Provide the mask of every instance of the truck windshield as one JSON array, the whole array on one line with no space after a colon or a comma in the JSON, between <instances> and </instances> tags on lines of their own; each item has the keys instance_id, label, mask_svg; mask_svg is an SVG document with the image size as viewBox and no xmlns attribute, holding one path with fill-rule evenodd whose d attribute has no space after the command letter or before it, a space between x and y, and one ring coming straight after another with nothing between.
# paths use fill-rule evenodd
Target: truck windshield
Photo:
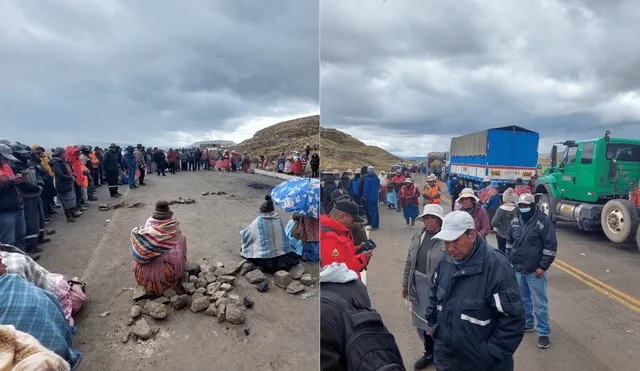
<instances>
[{"instance_id":1,"label":"truck windshield","mask_svg":"<svg viewBox=\"0 0 640 371\"><path fill-rule=\"evenodd\" d=\"M640 162L640 145L635 144L619 143L610 143L607 147L607 154L606 156L609 161L615 158L617 153L617 160L620 161L636 162Z\"/></svg>"}]
</instances>

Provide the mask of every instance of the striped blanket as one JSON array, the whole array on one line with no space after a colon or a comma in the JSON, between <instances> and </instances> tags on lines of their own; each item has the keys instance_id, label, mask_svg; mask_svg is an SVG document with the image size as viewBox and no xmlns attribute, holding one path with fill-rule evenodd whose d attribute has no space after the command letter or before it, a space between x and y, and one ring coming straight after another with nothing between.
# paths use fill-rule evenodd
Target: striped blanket
<instances>
[{"instance_id":1,"label":"striped blanket","mask_svg":"<svg viewBox=\"0 0 640 371\"><path fill-rule=\"evenodd\" d=\"M183 238L182 232L178 220L174 218L166 221L159 221L150 217L144 227L135 227L131 232L130 237L131 253L134 259L143 264L152 261L153 259L166 253L175 247Z\"/></svg>"},{"instance_id":2,"label":"striped blanket","mask_svg":"<svg viewBox=\"0 0 640 371\"><path fill-rule=\"evenodd\" d=\"M35 338L45 347L60 356L71 365L72 371L77 368L83 355L72 347L72 334L76 329L68 325L58 299L55 295L36 287L21 277L11 274L0 275L0 325L13 325L15 329L29 334Z\"/></svg>"},{"instance_id":3,"label":"striped blanket","mask_svg":"<svg viewBox=\"0 0 640 371\"><path fill-rule=\"evenodd\" d=\"M268 259L284 255L294 251L285 232L284 226L278 213L273 212L271 213L263 213L251 222L248 227L241 231L241 256L250 259Z\"/></svg>"}]
</instances>

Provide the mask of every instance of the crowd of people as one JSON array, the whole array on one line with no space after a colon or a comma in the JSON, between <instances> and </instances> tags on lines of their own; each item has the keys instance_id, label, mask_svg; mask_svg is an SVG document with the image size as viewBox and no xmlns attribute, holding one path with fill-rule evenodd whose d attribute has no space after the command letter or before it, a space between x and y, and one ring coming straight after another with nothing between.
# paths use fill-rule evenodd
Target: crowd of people
<instances>
[{"instance_id":1,"label":"crowd of people","mask_svg":"<svg viewBox=\"0 0 640 371\"><path fill-rule=\"evenodd\" d=\"M298 151L290 151L288 155L283 152L279 155L276 162L277 172L289 175L301 176L305 176L307 167L308 165L311 170L311 177L316 179L319 175L320 158L318 153L311 153L311 146L307 143L303 149L302 154Z\"/></svg>"},{"instance_id":2,"label":"crowd of people","mask_svg":"<svg viewBox=\"0 0 640 371\"><path fill-rule=\"evenodd\" d=\"M546 273L555 259L557 243L553 222L536 205L530 186L518 179L513 188L506 188L487 179L475 190L467 187L464 180L453 173L447 186L453 208L447 215L441 205L443 193L442 186L434 173L425 177L426 183L420 193L407 169L376 173L371 165L358 170L341 172L328 169L321 176L323 211L320 221L321 261L321 362L323 370L346 369L360 365L370 369L404 370L405 366L393 336L384 325L382 318L371 306L366 287L360 280L361 274L368 266L375 253L367 247L367 236L358 237L365 229L374 230L379 227L378 205L385 204L391 209L402 213L408 228L416 228L416 221L423 222L409 244L401 284L403 297L411 303L411 322L424 346L424 353L414 364L414 369L424 369L433 363L438 370L514 370L513 355L527 332L538 332L538 347L544 349L550 346L550 331ZM367 342L349 343L356 330L350 322L364 316L370 319L359 331L368 331ZM491 246L487 241L488 235L495 230L498 246ZM420 214L420 197L424 208Z\"/></svg>"}]
</instances>

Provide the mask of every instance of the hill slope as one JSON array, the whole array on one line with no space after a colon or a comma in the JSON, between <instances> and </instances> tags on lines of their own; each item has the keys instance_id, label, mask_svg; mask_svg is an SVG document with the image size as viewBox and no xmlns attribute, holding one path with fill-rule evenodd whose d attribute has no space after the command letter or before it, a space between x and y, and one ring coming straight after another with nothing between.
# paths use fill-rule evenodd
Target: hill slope
<instances>
[{"instance_id":1,"label":"hill slope","mask_svg":"<svg viewBox=\"0 0 640 371\"><path fill-rule=\"evenodd\" d=\"M287 154L293 150L302 151L306 143L310 145L312 152L319 150L319 116L315 115L296 119L279 123L256 132L252 138L244 141L232 147L242 152L246 151L255 159L261 155L266 155L269 164L277 159L280 153L284 152Z\"/></svg>"},{"instance_id":2,"label":"hill slope","mask_svg":"<svg viewBox=\"0 0 640 371\"><path fill-rule=\"evenodd\" d=\"M349 168L355 170L363 166L373 165L377 172L403 160L377 146L369 146L351 136L336 129L320 127L321 163L321 170L328 168L336 168L342 172Z\"/></svg>"}]
</instances>

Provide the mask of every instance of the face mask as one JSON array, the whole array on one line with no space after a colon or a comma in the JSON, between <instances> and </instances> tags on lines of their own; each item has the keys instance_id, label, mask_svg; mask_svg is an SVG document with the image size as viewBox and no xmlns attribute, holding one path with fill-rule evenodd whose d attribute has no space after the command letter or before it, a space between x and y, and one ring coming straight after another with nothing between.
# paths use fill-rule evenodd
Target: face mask
<instances>
[{"instance_id":1,"label":"face mask","mask_svg":"<svg viewBox=\"0 0 640 371\"><path fill-rule=\"evenodd\" d=\"M529 212L530 212L531 208L519 208L520 213L525 214Z\"/></svg>"}]
</instances>

